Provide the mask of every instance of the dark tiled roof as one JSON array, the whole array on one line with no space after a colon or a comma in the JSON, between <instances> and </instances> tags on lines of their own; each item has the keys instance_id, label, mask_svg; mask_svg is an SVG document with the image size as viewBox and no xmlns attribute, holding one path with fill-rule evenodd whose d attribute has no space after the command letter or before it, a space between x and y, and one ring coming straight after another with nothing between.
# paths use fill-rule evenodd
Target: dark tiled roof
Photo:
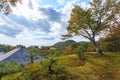
<instances>
[{"instance_id":1,"label":"dark tiled roof","mask_svg":"<svg viewBox=\"0 0 120 80\"><path fill-rule=\"evenodd\" d=\"M20 64L27 64L28 62L27 57L26 59L25 54L29 54L29 52L24 48L19 47L17 48L16 48L13 50L5 54L0 56L0 62L8 62L13 60L14 61L18 62Z\"/></svg>"},{"instance_id":2,"label":"dark tiled roof","mask_svg":"<svg viewBox=\"0 0 120 80\"><path fill-rule=\"evenodd\" d=\"M24 65L28 63L28 60L26 56L25 55L25 54L29 54L29 52L23 47L18 47L9 52L3 55L0 55L0 62L6 62L15 61L20 64L23 64ZM37 62L44 59L44 57L40 56L38 60L35 60L35 62Z\"/></svg>"}]
</instances>

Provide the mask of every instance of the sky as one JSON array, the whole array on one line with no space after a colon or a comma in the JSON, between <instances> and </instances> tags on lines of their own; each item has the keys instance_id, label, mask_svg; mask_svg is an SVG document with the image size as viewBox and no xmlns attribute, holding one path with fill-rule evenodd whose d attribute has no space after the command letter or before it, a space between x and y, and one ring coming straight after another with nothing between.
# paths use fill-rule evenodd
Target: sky
<instances>
[{"instance_id":1,"label":"sky","mask_svg":"<svg viewBox=\"0 0 120 80\"><path fill-rule=\"evenodd\" d=\"M23 4L17 4L17 6L16 7L12 7L12 11L14 11L8 15L7 16L2 13L0 13L0 44L18 45L20 44L22 45L29 46L33 45L42 46L49 46L54 44L57 42L63 41L61 39L62 36L60 35L67 33L66 28L68 24L69 23L67 23L70 18L71 10L75 7L72 5L76 4L79 5L84 8L89 6L88 4L89 0L23 0L22 3ZM76 36L78 37L70 38L76 41L82 41L87 40L82 37Z\"/></svg>"}]
</instances>

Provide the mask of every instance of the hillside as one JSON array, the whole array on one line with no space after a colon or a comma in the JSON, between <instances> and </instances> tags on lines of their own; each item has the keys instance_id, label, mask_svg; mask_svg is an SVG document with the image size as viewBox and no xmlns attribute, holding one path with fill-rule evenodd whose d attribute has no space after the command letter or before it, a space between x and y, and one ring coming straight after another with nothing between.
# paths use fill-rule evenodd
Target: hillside
<instances>
[{"instance_id":1,"label":"hillside","mask_svg":"<svg viewBox=\"0 0 120 80\"><path fill-rule=\"evenodd\" d=\"M73 40L67 40L63 42L59 42L53 45L53 46L58 47L65 48L65 47L70 45L74 43L77 43Z\"/></svg>"},{"instance_id":2,"label":"hillside","mask_svg":"<svg viewBox=\"0 0 120 80\"><path fill-rule=\"evenodd\" d=\"M11 75L4 76L2 80L13 80L17 77L20 79L17 79L17 80L21 79L19 80L119 80L120 78L120 63L119 65L120 59L120 53L104 53L106 54L100 57L97 57L96 55L92 53L88 54L86 53L87 60L83 61L80 60L75 54L69 55L67 55L61 56L57 64L64 64L65 66L65 67L57 76L54 74L48 74L47 70L45 69L47 68L41 68L41 66L39 62L38 63L30 64L24 67L24 69L19 73ZM12 76L14 77L11 77Z\"/></svg>"}]
</instances>

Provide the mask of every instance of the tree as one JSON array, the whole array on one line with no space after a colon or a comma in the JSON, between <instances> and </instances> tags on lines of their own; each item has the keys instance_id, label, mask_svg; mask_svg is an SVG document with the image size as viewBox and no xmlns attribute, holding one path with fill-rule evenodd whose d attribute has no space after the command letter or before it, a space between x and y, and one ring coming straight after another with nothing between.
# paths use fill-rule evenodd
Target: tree
<instances>
[{"instance_id":1,"label":"tree","mask_svg":"<svg viewBox=\"0 0 120 80\"><path fill-rule=\"evenodd\" d=\"M10 61L8 64L6 61L7 66L6 64L6 69L8 70L7 74L8 74L20 71L22 70L22 66L18 63L14 61Z\"/></svg>"},{"instance_id":2,"label":"tree","mask_svg":"<svg viewBox=\"0 0 120 80\"><path fill-rule=\"evenodd\" d=\"M49 73L52 74L54 72L53 67L53 66L59 59L59 54L60 56L59 52L58 52L55 50L51 49L51 51L50 49L45 57L45 60L44 60L40 62L43 68L48 68Z\"/></svg>"},{"instance_id":3,"label":"tree","mask_svg":"<svg viewBox=\"0 0 120 80\"><path fill-rule=\"evenodd\" d=\"M106 47L104 48L108 51L116 52L120 52L120 46L119 48L120 42L120 26L113 26L112 28L111 26L111 30L110 28L108 35L107 33L106 37L98 41L102 42L101 43L102 47ZM103 44L103 45L102 46L102 44Z\"/></svg>"},{"instance_id":4,"label":"tree","mask_svg":"<svg viewBox=\"0 0 120 80\"><path fill-rule=\"evenodd\" d=\"M120 46L119 48L120 42L120 14L118 14L114 17L116 18L113 18L111 25L109 29L107 29L107 31L106 35L102 38L99 39L100 44L102 47L102 49L103 47L105 51L119 52L120 50Z\"/></svg>"},{"instance_id":5,"label":"tree","mask_svg":"<svg viewBox=\"0 0 120 80\"><path fill-rule=\"evenodd\" d=\"M66 46L64 50L64 54L67 55L74 53L73 52L73 48L70 46Z\"/></svg>"},{"instance_id":6,"label":"tree","mask_svg":"<svg viewBox=\"0 0 120 80\"><path fill-rule=\"evenodd\" d=\"M12 73L20 71L22 68L18 63L14 61L9 61L11 62L0 62L0 80L1 80L3 75Z\"/></svg>"},{"instance_id":7,"label":"tree","mask_svg":"<svg viewBox=\"0 0 120 80\"><path fill-rule=\"evenodd\" d=\"M4 51L2 52L6 53L15 48L16 47L8 45L0 44L0 51Z\"/></svg>"},{"instance_id":8,"label":"tree","mask_svg":"<svg viewBox=\"0 0 120 80\"><path fill-rule=\"evenodd\" d=\"M25 54L25 55L28 59L30 62L30 63L34 63L34 60L39 58L40 54L39 48L30 48L28 49L29 53L30 54Z\"/></svg>"},{"instance_id":9,"label":"tree","mask_svg":"<svg viewBox=\"0 0 120 80\"><path fill-rule=\"evenodd\" d=\"M11 6L17 6L15 5L19 2L20 4L22 0L0 0L0 11L5 13L6 15L10 13L11 11L12 13Z\"/></svg>"},{"instance_id":10,"label":"tree","mask_svg":"<svg viewBox=\"0 0 120 80\"><path fill-rule=\"evenodd\" d=\"M7 65L3 62L1 62L0 65L0 80L2 79L3 73L6 66Z\"/></svg>"},{"instance_id":11,"label":"tree","mask_svg":"<svg viewBox=\"0 0 120 80\"><path fill-rule=\"evenodd\" d=\"M74 50L75 55L76 53L78 57L82 60L86 59L85 58L84 52L84 48L80 46L77 46L79 47Z\"/></svg>"},{"instance_id":12,"label":"tree","mask_svg":"<svg viewBox=\"0 0 120 80\"><path fill-rule=\"evenodd\" d=\"M67 39L65 38L76 36L76 35L81 36L90 40L94 46L94 47L98 53L98 55L102 55L103 54L102 51L99 46L95 39L96 35L98 35L102 32L101 31L109 27L110 24L113 19L115 18L116 14L119 14L120 5L120 1L118 0L92 0L94 1L90 2L90 8L88 8L84 9L79 6L75 6L73 10L72 11L70 20L68 21L69 25L68 24L67 31L68 33L64 35L62 39Z\"/></svg>"}]
</instances>

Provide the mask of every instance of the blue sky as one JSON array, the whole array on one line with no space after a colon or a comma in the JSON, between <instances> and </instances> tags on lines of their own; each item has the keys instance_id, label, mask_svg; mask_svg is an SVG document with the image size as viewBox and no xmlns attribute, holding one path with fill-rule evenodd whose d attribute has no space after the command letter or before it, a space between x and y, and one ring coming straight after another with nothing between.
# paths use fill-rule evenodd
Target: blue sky
<instances>
[{"instance_id":1,"label":"blue sky","mask_svg":"<svg viewBox=\"0 0 120 80\"><path fill-rule=\"evenodd\" d=\"M48 45L52 45L57 42L61 41L61 35L66 33L67 22L70 18L70 14L73 7L73 4L77 4L82 6L83 8L88 7L88 4L89 0L23 0L22 4L17 4L17 7L13 7L12 10L14 11L7 16L2 13L0 13L0 44L4 44L17 45L21 44L26 46L35 45L41 46L44 45L44 46ZM86 39L79 37L78 37L74 37L73 39L77 41L82 41Z\"/></svg>"}]
</instances>

